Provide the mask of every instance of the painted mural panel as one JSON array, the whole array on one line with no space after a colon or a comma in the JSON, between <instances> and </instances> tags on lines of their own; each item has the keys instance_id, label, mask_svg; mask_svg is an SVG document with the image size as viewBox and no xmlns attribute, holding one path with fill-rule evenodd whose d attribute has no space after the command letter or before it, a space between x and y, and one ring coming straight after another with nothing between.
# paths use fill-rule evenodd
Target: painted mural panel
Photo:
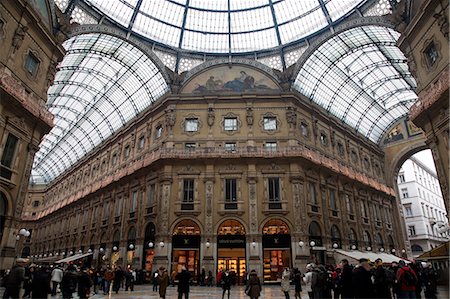
<instances>
[{"instance_id":1,"label":"painted mural panel","mask_svg":"<svg viewBox=\"0 0 450 299\"><path fill-rule=\"evenodd\" d=\"M278 85L270 78L266 75L251 68L240 66L220 66L220 67L209 69L193 78L186 84L182 90L182 93L199 93L197 94L210 93L237 92L266 92L272 90L279 90Z\"/></svg>"}]
</instances>

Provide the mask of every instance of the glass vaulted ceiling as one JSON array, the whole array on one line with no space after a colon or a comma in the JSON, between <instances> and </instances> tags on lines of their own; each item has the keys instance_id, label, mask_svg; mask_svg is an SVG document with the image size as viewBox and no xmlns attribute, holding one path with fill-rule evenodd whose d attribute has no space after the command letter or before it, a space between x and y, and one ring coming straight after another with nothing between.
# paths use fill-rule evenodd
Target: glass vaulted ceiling
<instances>
[{"instance_id":1,"label":"glass vaulted ceiling","mask_svg":"<svg viewBox=\"0 0 450 299\"><path fill-rule=\"evenodd\" d=\"M45 136L35 157L32 172L31 181L35 183L48 183L78 161L96 146L107 138L146 108L155 100L168 91L168 87L163 77L153 62L141 51L125 41L112 36L101 34L86 34L71 38L63 44L67 52L60 64L53 84L48 91L48 108L55 116L55 125L51 132Z\"/></svg>"},{"instance_id":2,"label":"glass vaulted ceiling","mask_svg":"<svg viewBox=\"0 0 450 299\"><path fill-rule=\"evenodd\" d=\"M193 51L212 53L238 53L265 50L297 41L332 25L345 15L368 0L114 0L85 0L83 1L96 8L122 26L150 39L168 46Z\"/></svg>"},{"instance_id":3,"label":"glass vaulted ceiling","mask_svg":"<svg viewBox=\"0 0 450 299\"><path fill-rule=\"evenodd\" d=\"M396 121L407 114L411 105L417 98L415 93L416 83L408 70L406 58L395 44L400 34L389 28L374 26L362 26L345 31L333 37L320 46L307 60L303 65L294 83L293 88L304 94L331 114L337 117L363 135L377 143L388 128Z\"/></svg>"}]
</instances>

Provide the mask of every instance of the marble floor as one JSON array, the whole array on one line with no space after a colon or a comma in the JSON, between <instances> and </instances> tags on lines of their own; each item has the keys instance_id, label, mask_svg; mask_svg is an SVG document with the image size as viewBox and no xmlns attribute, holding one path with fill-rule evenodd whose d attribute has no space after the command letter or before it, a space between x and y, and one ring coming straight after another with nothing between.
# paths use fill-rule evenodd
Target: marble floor
<instances>
[{"instance_id":1,"label":"marble floor","mask_svg":"<svg viewBox=\"0 0 450 299\"><path fill-rule=\"evenodd\" d=\"M122 290L117 294L104 295L100 294L91 296L90 299L108 299L106 298L119 299L131 298L134 299L159 299L159 293L152 291L152 285L136 285L134 292L126 292ZM213 299L222 299L222 289L215 287L200 287L194 286L191 289L189 299L200 299L204 298ZM263 286L263 290L260 299L285 299L285 297L281 290L279 285L273 286ZM236 287L231 290L230 299L239 299L250 298L244 294L244 287ZM449 289L445 287L439 286L437 299L449 299ZM166 299L177 299L177 294L176 287L169 287L167 293ZM59 293L57 296L51 297L49 295L48 299L60 299L61 297ZM302 299L308 299L306 292L302 292ZM290 293L290 298L294 299L293 287ZM2 298L4 288L0 288L0 298ZM74 299L78 298L76 295Z\"/></svg>"}]
</instances>

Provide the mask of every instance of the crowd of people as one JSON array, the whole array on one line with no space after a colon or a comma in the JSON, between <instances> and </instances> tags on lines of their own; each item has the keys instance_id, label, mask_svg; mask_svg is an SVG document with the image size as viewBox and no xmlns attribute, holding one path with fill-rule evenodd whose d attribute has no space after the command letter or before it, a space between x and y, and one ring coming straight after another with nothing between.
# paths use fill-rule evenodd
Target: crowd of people
<instances>
[{"instance_id":1,"label":"crowd of people","mask_svg":"<svg viewBox=\"0 0 450 299\"><path fill-rule=\"evenodd\" d=\"M406 264L403 260L387 265L379 258L373 263L366 259L359 260L359 265L351 266L345 258L336 268L331 265L317 265L313 263L307 264L305 274L297 268L291 269L285 268L280 277L281 281L281 290L286 299L290 299L293 285L295 299L300 299L302 290L306 291L310 299L357 299L361 298L400 299L436 299L438 274L429 263L414 263ZM28 266L28 259L17 259L15 266L7 273L3 279L5 291L2 299L17 298L47 298L50 293L54 297L59 291L64 299L72 298L75 292L80 299L87 298L92 294L102 293L106 295L120 290L133 291L136 280L137 271L129 266L125 269L118 266L95 270L91 268L81 267L71 264L64 267L57 265L51 267L32 264ZM161 267L152 273L153 292L158 292L160 298L166 298L168 285L177 283L178 299L188 298L193 279L192 273L182 266L181 272L173 271L170 276L166 268ZM217 286L222 288L222 299L233 298L231 288L238 283L235 272L225 269L218 272L217 277ZM252 299L259 298L263 289L260 279L255 270L244 274L243 279L246 294ZM197 283L202 286L212 286L214 279L211 271L207 271L203 268L197 279Z\"/></svg>"}]
</instances>

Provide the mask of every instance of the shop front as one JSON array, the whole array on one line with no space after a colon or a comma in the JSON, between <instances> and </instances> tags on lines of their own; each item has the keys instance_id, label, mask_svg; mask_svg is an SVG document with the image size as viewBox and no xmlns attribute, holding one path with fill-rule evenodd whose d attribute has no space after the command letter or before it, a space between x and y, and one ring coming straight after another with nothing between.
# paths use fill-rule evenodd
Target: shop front
<instances>
[{"instance_id":1,"label":"shop front","mask_svg":"<svg viewBox=\"0 0 450 299\"><path fill-rule=\"evenodd\" d=\"M217 244L217 269L220 271L228 269L232 273L236 274L236 283L243 283L244 277L246 273L246 243L245 230L243 226L239 221L233 220L225 220L218 229Z\"/></svg>"},{"instance_id":2,"label":"shop front","mask_svg":"<svg viewBox=\"0 0 450 299\"><path fill-rule=\"evenodd\" d=\"M280 281L283 270L287 267L291 268L292 264L291 251L291 237L289 233L289 229L286 223L280 220L269 220L263 228L263 235L262 239L263 249L263 278L264 282L271 282Z\"/></svg>"},{"instance_id":3,"label":"shop front","mask_svg":"<svg viewBox=\"0 0 450 299\"><path fill-rule=\"evenodd\" d=\"M172 238L172 267L171 271L181 272L183 265L193 276L194 282L196 282L199 272L200 266L199 262L200 258L200 230L197 224L191 220L183 220L175 227Z\"/></svg>"},{"instance_id":4,"label":"shop front","mask_svg":"<svg viewBox=\"0 0 450 299\"><path fill-rule=\"evenodd\" d=\"M143 280L146 282L150 282L152 277L153 269L153 261L155 254L154 247L155 249L155 234L156 230L155 225L151 222L149 223L148 223L145 230L144 245L143 256L142 260L143 262L142 268L145 270Z\"/></svg>"}]
</instances>

